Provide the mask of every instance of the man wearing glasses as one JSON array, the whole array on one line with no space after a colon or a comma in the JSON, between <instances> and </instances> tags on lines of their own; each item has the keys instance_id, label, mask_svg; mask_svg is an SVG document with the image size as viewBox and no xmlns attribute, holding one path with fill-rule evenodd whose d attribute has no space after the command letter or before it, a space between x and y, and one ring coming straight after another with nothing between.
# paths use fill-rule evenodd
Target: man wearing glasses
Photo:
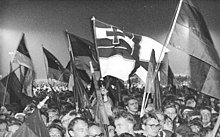
<instances>
[{"instance_id":1,"label":"man wearing glasses","mask_svg":"<svg viewBox=\"0 0 220 137\"><path fill-rule=\"evenodd\" d=\"M143 121L142 128L144 130L143 134L145 135L143 136L150 137L158 137L158 135L160 131L161 126L159 122L159 120L155 113L150 113L149 112L148 117L142 117L142 123Z\"/></svg>"}]
</instances>

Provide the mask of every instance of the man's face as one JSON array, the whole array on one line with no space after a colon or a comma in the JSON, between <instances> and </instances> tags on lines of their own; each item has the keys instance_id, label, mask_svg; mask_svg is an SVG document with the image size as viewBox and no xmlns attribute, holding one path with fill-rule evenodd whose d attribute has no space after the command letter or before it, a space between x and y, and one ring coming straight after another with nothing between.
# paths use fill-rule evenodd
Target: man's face
<instances>
[{"instance_id":1,"label":"man's face","mask_svg":"<svg viewBox=\"0 0 220 137\"><path fill-rule=\"evenodd\" d=\"M72 129L72 132L69 132L72 137L84 137L88 136L88 124L85 122L81 120L80 120L76 121L76 122Z\"/></svg>"},{"instance_id":2,"label":"man's face","mask_svg":"<svg viewBox=\"0 0 220 137\"><path fill-rule=\"evenodd\" d=\"M60 130L56 128L51 128L49 131L50 137L62 137L62 134Z\"/></svg>"},{"instance_id":3,"label":"man's face","mask_svg":"<svg viewBox=\"0 0 220 137\"><path fill-rule=\"evenodd\" d=\"M14 132L18 130L20 126L18 125L12 125L8 127L8 131L14 133L16 133Z\"/></svg>"},{"instance_id":4,"label":"man's face","mask_svg":"<svg viewBox=\"0 0 220 137\"><path fill-rule=\"evenodd\" d=\"M138 101L134 99L132 99L128 101L128 103L127 108L129 112L136 113L138 110Z\"/></svg>"},{"instance_id":5,"label":"man's face","mask_svg":"<svg viewBox=\"0 0 220 137\"><path fill-rule=\"evenodd\" d=\"M208 124L210 122L211 118L211 112L208 110L205 109L201 111L202 122L205 124Z\"/></svg>"},{"instance_id":6,"label":"man's face","mask_svg":"<svg viewBox=\"0 0 220 137\"><path fill-rule=\"evenodd\" d=\"M171 107L170 108L166 108L164 112L164 114L165 114L171 118L173 121L177 115L176 110L175 108Z\"/></svg>"},{"instance_id":7,"label":"man's face","mask_svg":"<svg viewBox=\"0 0 220 137\"><path fill-rule=\"evenodd\" d=\"M119 135L123 133L129 133L131 129L129 127L129 121L126 119L122 117L118 119L115 119L115 123L114 121L116 127L115 131L117 132L117 135Z\"/></svg>"},{"instance_id":8,"label":"man's face","mask_svg":"<svg viewBox=\"0 0 220 137\"><path fill-rule=\"evenodd\" d=\"M158 134L160 130L161 126L158 120L153 118L150 118L146 123L144 126L144 130L149 137L156 137Z\"/></svg>"},{"instance_id":9,"label":"man's face","mask_svg":"<svg viewBox=\"0 0 220 137\"><path fill-rule=\"evenodd\" d=\"M102 132L101 128L95 125L94 125L90 127L89 130L89 137L101 137L102 136Z\"/></svg>"}]
</instances>

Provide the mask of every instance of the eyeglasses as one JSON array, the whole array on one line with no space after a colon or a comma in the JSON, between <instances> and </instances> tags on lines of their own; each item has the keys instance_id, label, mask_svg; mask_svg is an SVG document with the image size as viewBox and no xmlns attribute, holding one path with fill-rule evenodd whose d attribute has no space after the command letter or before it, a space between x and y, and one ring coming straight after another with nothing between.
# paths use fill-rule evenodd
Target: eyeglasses
<instances>
[{"instance_id":1,"label":"eyeglasses","mask_svg":"<svg viewBox=\"0 0 220 137\"><path fill-rule=\"evenodd\" d=\"M150 126L152 128L158 128L162 126L160 124L154 125L156 124L144 124Z\"/></svg>"}]
</instances>

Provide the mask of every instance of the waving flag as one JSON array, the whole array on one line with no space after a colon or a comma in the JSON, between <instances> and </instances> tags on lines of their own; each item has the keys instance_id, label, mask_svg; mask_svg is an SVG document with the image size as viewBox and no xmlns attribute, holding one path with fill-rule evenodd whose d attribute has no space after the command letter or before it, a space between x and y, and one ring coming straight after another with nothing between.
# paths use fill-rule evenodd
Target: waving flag
<instances>
[{"instance_id":1,"label":"waving flag","mask_svg":"<svg viewBox=\"0 0 220 137\"><path fill-rule=\"evenodd\" d=\"M25 35L23 34L17 49L14 56L13 61L13 63L16 63L20 65L20 69L22 69L23 67L24 72L22 73L25 73L20 75L24 77L20 79L23 86L22 91L24 93L29 96L33 96L32 89L32 83L35 77L35 74L31 57L30 56L29 51L27 49L25 41ZM23 72L21 71L20 71L21 73Z\"/></svg>"},{"instance_id":2,"label":"waving flag","mask_svg":"<svg viewBox=\"0 0 220 137\"><path fill-rule=\"evenodd\" d=\"M220 88L220 61L219 57L215 48L210 34L204 19L198 8L194 6L190 0L184 0L180 3L181 7L178 15L177 22L172 24L176 25L175 26L170 40L170 44L176 48L181 50L190 55L190 60L189 65L190 63L191 86L199 91L214 97L220 98L220 94L218 91Z\"/></svg>"},{"instance_id":3,"label":"waving flag","mask_svg":"<svg viewBox=\"0 0 220 137\"><path fill-rule=\"evenodd\" d=\"M21 126L12 136L13 137L50 137L48 130L43 121L40 114L39 110L36 108L33 113L29 116L27 118L23 124Z\"/></svg>"},{"instance_id":4,"label":"waving flag","mask_svg":"<svg viewBox=\"0 0 220 137\"><path fill-rule=\"evenodd\" d=\"M135 63L136 61L143 62L147 62L149 61L152 49L156 50L155 51L157 61L162 51L162 57L161 55L160 60L162 60L164 53L170 51L166 48L163 49L163 45L162 45L158 42L148 37L143 36L124 31L117 27L100 21L95 19L93 19L94 29L95 39L96 41L99 54L100 67L102 75L102 77L109 75L116 77L123 80L127 80L129 75L134 68L135 67Z\"/></svg>"},{"instance_id":5,"label":"waving flag","mask_svg":"<svg viewBox=\"0 0 220 137\"><path fill-rule=\"evenodd\" d=\"M43 46L43 51L46 58L47 58L48 68L48 78L55 79L61 81L66 82L68 81L64 81L63 78L64 68L58 59L50 52L45 48Z\"/></svg>"}]
</instances>

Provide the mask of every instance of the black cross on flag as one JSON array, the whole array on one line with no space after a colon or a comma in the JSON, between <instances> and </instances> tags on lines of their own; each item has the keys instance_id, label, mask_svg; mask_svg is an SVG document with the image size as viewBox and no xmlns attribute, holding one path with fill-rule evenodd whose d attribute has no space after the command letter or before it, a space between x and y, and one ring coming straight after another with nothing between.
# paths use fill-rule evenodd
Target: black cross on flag
<instances>
[{"instance_id":1,"label":"black cross on flag","mask_svg":"<svg viewBox=\"0 0 220 137\"><path fill-rule=\"evenodd\" d=\"M124 33L122 32L124 31L119 31L119 29L113 26L112 27L112 31L106 31L106 35L109 36L113 36L114 37L113 40L112 44L115 44L113 45L118 44L119 44L120 35L121 37L125 37Z\"/></svg>"}]
</instances>

